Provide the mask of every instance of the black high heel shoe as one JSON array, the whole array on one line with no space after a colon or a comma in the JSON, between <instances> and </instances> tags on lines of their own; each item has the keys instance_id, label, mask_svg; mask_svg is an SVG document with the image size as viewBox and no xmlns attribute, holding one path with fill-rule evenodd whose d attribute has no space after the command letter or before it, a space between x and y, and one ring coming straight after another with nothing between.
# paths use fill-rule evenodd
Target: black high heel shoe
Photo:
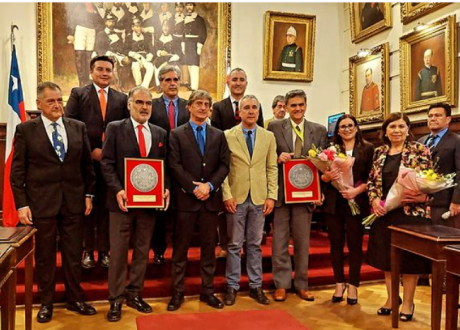
<instances>
[{"instance_id":1,"label":"black high heel shoe","mask_svg":"<svg viewBox=\"0 0 460 330\"><path fill-rule=\"evenodd\" d=\"M404 322L408 322L412 320L413 318L414 313L415 309L415 304L413 304L412 307L411 314L406 314L401 312L400 315L400 320Z\"/></svg>"},{"instance_id":2,"label":"black high heel shoe","mask_svg":"<svg viewBox=\"0 0 460 330\"><path fill-rule=\"evenodd\" d=\"M378 309L377 314L378 315L383 316L387 316L391 314L392 309L390 308L389 308L382 307ZM399 298L399 305L403 304L402 303L402 300L400 296Z\"/></svg>"},{"instance_id":3,"label":"black high heel shoe","mask_svg":"<svg viewBox=\"0 0 460 330\"><path fill-rule=\"evenodd\" d=\"M333 295L332 298L332 303L341 303L339 302L343 301L343 296L346 289L346 285L344 284L343 290L342 292L342 296L337 296Z\"/></svg>"},{"instance_id":4,"label":"black high heel shoe","mask_svg":"<svg viewBox=\"0 0 460 330\"><path fill-rule=\"evenodd\" d=\"M349 305L353 305L357 304L358 300L358 289L356 286L356 298L348 298L347 296L347 304ZM351 288L348 288L348 294L350 289Z\"/></svg>"}]
</instances>

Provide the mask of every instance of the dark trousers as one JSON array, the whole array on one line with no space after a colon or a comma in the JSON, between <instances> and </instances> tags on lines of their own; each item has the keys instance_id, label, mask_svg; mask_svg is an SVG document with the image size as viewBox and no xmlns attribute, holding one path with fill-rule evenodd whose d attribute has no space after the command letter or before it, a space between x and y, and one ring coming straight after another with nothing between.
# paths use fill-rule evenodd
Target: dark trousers
<instances>
[{"instance_id":1,"label":"dark trousers","mask_svg":"<svg viewBox=\"0 0 460 330\"><path fill-rule=\"evenodd\" d=\"M203 204L198 212L187 212L177 211L175 219L174 228L172 266L172 278L173 290L177 292L183 293L185 288L184 280L188 258L187 255L193 234L195 225L198 224L199 229L201 253L200 258L200 263L202 283L201 294L211 294L213 291L213 278L216 266L215 255L215 234L217 227L217 220L218 212L209 212Z\"/></svg>"},{"instance_id":2,"label":"dark trousers","mask_svg":"<svg viewBox=\"0 0 460 330\"><path fill-rule=\"evenodd\" d=\"M345 283L344 268L344 251L345 235L349 252L349 283L359 288L360 278L360 273L362 261L362 246L364 230L364 226L361 224L362 220L360 217L353 217L352 215L342 214L338 214L334 215L326 214L325 218L328 229L328 234L330 242L330 249L332 266L336 283Z\"/></svg>"},{"instance_id":3,"label":"dark trousers","mask_svg":"<svg viewBox=\"0 0 460 330\"><path fill-rule=\"evenodd\" d=\"M167 212L160 212L157 214L151 245L155 255L164 255L167 247L166 238L166 224L168 220L173 217L173 211L168 210Z\"/></svg>"},{"instance_id":4,"label":"dark trousers","mask_svg":"<svg viewBox=\"0 0 460 330\"><path fill-rule=\"evenodd\" d=\"M227 221L225 212L218 214L218 237L219 241L218 242L219 247L223 250L227 250L227 246L228 244L229 238L227 230Z\"/></svg>"},{"instance_id":5,"label":"dark trousers","mask_svg":"<svg viewBox=\"0 0 460 330\"><path fill-rule=\"evenodd\" d=\"M46 218L34 218L33 222L37 230L35 237L35 268L41 304L46 305L52 304L55 290L56 272L57 235L59 235L62 258L62 264L64 272L64 279L67 302L84 301L84 294L80 285L81 277L81 267L80 262L82 251L83 227L83 216L79 215L71 214L66 206L62 206L60 211L56 217Z\"/></svg>"},{"instance_id":6,"label":"dark trousers","mask_svg":"<svg viewBox=\"0 0 460 330\"><path fill-rule=\"evenodd\" d=\"M144 279L148 261L149 249L155 223L155 213L141 209L135 209L128 212L110 212L110 231L111 257L108 274L109 294L109 299L110 303L123 301L125 297L132 298L141 294L144 284ZM129 276L128 284L126 286L126 281L128 270L128 256L129 242L133 230L134 240L133 253Z\"/></svg>"},{"instance_id":7,"label":"dark trousers","mask_svg":"<svg viewBox=\"0 0 460 330\"><path fill-rule=\"evenodd\" d=\"M102 175L99 162L94 162L96 177L96 194L93 200L93 209L91 213L88 217L85 217L84 226L84 249L87 251L93 251L96 249L100 252L105 252L109 251L109 212L106 206L107 187L104 179Z\"/></svg>"},{"instance_id":8,"label":"dark trousers","mask_svg":"<svg viewBox=\"0 0 460 330\"><path fill-rule=\"evenodd\" d=\"M450 217L447 219L443 219L442 216L445 212L449 211L449 206L451 205L448 205L444 207L440 206L432 206L430 209L430 215L434 226L435 225L441 225L455 228L460 229L460 215L454 216L455 217Z\"/></svg>"}]
</instances>

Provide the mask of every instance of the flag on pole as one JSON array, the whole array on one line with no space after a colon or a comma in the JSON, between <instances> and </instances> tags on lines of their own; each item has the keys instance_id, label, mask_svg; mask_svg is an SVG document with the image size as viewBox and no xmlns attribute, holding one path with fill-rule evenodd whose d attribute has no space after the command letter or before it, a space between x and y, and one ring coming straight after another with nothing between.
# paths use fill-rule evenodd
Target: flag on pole
<instances>
[{"instance_id":1,"label":"flag on pole","mask_svg":"<svg viewBox=\"0 0 460 330\"><path fill-rule=\"evenodd\" d=\"M15 45L13 44L11 67L9 81L9 86L7 116L6 144L5 157L4 178L3 201L3 226L15 226L18 224L19 220L15 205L10 182L11 165L13 156L13 143L16 126L20 123L26 121L26 115L23 96L22 87L19 71Z\"/></svg>"}]
</instances>

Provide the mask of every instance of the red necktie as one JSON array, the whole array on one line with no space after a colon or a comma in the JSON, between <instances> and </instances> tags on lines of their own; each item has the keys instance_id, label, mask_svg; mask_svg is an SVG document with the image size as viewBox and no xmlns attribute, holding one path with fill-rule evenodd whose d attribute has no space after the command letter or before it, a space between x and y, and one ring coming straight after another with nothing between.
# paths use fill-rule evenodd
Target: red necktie
<instances>
[{"instance_id":1,"label":"red necktie","mask_svg":"<svg viewBox=\"0 0 460 330\"><path fill-rule=\"evenodd\" d=\"M170 128L172 131L175 127L175 114L173 101L170 101L169 106L168 114L169 120Z\"/></svg>"},{"instance_id":2,"label":"red necktie","mask_svg":"<svg viewBox=\"0 0 460 330\"><path fill-rule=\"evenodd\" d=\"M141 157L146 157L147 155L145 138L142 130L143 126L144 125L139 125L137 126L138 130L138 141Z\"/></svg>"}]
</instances>

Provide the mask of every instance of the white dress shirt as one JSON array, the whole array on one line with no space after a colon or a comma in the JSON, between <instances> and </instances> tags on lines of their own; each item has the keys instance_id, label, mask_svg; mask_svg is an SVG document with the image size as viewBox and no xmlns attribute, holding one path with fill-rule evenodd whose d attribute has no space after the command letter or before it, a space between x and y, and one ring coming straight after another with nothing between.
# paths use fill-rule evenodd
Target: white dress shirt
<instances>
[{"instance_id":1,"label":"white dress shirt","mask_svg":"<svg viewBox=\"0 0 460 330\"><path fill-rule=\"evenodd\" d=\"M104 91L105 98L106 100L106 104L108 103L109 93L108 95L109 90L109 86L105 87L107 88L102 88L97 85L93 83L93 84L95 88L97 93L98 99L100 98L100 90L103 89Z\"/></svg>"},{"instance_id":2,"label":"white dress shirt","mask_svg":"<svg viewBox=\"0 0 460 330\"><path fill-rule=\"evenodd\" d=\"M68 140L65 127L62 120L62 117L55 122L59 125L57 125L57 129L58 133L62 136L63 142L65 148L65 152L67 152L68 148ZM53 122L44 116L42 114L42 120L47 134L53 148L54 149L53 139L52 135L54 131L54 127L52 126Z\"/></svg>"}]
</instances>

